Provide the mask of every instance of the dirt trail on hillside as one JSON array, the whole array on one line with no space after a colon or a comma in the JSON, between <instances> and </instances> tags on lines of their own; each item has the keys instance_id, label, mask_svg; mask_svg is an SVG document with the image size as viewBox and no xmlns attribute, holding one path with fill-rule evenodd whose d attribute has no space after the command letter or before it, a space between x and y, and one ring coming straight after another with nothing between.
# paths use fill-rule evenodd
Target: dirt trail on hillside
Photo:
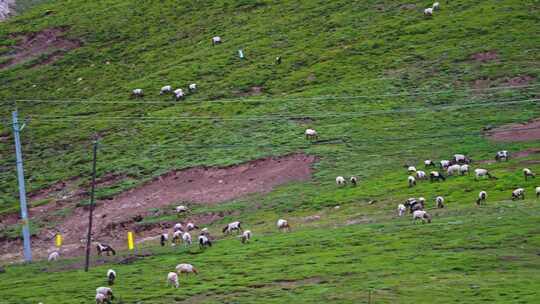
<instances>
[{"instance_id":1,"label":"dirt trail on hillside","mask_svg":"<svg viewBox=\"0 0 540 304\"><path fill-rule=\"evenodd\" d=\"M149 215L153 214L151 209L167 207L172 204L183 202L187 204L212 204L227 201L253 193L263 193L271 191L274 187L293 181L305 181L311 179L312 164L317 161L317 157L301 154L294 154L286 156L266 158L248 162L236 166L220 167L197 167L181 170L172 171L161 176L138 187L120 194L112 199L98 202L94 212L94 236L96 240L108 242L123 247L124 243L125 231L132 228L136 222ZM82 252L82 245L80 241L86 235L88 210L82 207L76 209L54 228L64 236L65 243L63 251L64 255L72 255ZM34 248L41 250L49 248L52 243L53 231L42 231L34 244ZM223 214L207 214L202 216L196 216L189 219L201 224L208 224L221 218ZM13 242L4 242L0 248L1 259L8 257L12 258L13 249L20 249ZM36 208L47 212L30 211L31 216L48 216L55 208L56 203ZM163 227L152 227L159 229L166 228L168 224ZM65 206L58 205L58 209Z\"/></svg>"},{"instance_id":2,"label":"dirt trail on hillside","mask_svg":"<svg viewBox=\"0 0 540 304\"><path fill-rule=\"evenodd\" d=\"M534 141L540 139L540 118L538 118L525 123L517 123L505 125L499 127L486 132L486 136L493 141L506 142Z\"/></svg>"}]
</instances>

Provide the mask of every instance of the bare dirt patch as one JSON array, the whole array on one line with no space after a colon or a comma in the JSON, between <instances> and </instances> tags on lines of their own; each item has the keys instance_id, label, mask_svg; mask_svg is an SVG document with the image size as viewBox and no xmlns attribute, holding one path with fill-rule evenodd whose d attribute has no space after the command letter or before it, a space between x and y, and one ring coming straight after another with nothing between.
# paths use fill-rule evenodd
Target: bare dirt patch
<instances>
[{"instance_id":1,"label":"bare dirt patch","mask_svg":"<svg viewBox=\"0 0 540 304\"><path fill-rule=\"evenodd\" d=\"M485 134L490 140L502 142L513 142L534 141L540 139L540 119L537 118L525 123L518 123L505 125L492 129L485 133Z\"/></svg>"},{"instance_id":2,"label":"bare dirt patch","mask_svg":"<svg viewBox=\"0 0 540 304\"><path fill-rule=\"evenodd\" d=\"M125 245L123 239L125 230L135 228L142 219L155 214L155 209L166 207L174 203L183 202L190 204L212 204L228 201L248 194L270 192L274 187L293 181L311 180L312 164L317 161L317 157L303 154L293 154L285 156L264 158L234 166L220 167L198 167L168 172L138 187L125 192L107 200L97 202L94 214L94 238L116 245L122 249ZM87 227L87 208L81 207L75 208L75 201L72 201L72 213L62 217L52 216L53 211L58 211L67 206L62 201L30 209L31 218L53 223L58 222L53 232L43 229L36 238L35 249L45 250L51 246L50 236L57 232L63 233L65 242L63 255L76 255L82 253L83 247L80 240L84 238ZM190 220L202 225L221 219L225 215L218 213L193 216ZM160 223L137 228L148 234L169 227L170 223ZM59 182L46 192L35 193L34 197L48 197L52 191L64 191L66 182ZM0 258L4 259L20 247L12 245L0 247ZM123 175L110 175L103 178L103 185L119 180Z\"/></svg>"},{"instance_id":3,"label":"bare dirt patch","mask_svg":"<svg viewBox=\"0 0 540 304\"><path fill-rule=\"evenodd\" d=\"M488 51L476 53L471 55L470 58L473 60L480 62L485 62L492 61L498 59L498 55L496 51L492 50L493 51Z\"/></svg>"},{"instance_id":4,"label":"bare dirt patch","mask_svg":"<svg viewBox=\"0 0 540 304\"><path fill-rule=\"evenodd\" d=\"M528 75L521 75L507 79L506 85L511 86L525 86L534 81L536 79L532 76Z\"/></svg>"},{"instance_id":5,"label":"bare dirt patch","mask_svg":"<svg viewBox=\"0 0 540 304\"><path fill-rule=\"evenodd\" d=\"M0 59L8 59L4 63L0 64L0 69L5 69L15 65L27 62L40 57L41 61L32 66L38 66L52 63L63 57L68 51L80 47L82 44L80 40L70 39L65 37L65 33L68 29L64 27L44 29L40 32L11 34L10 39L17 39L18 41L15 45L10 47L10 51L7 56Z\"/></svg>"},{"instance_id":6,"label":"bare dirt patch","mask_svg":"<svg viewBox=\"0 0 540 304\"><path fill-rule=\"evenodd\" d=\"M243 97L256 96L263 94L264 88L260 86L254 86L250 88L246 91L237 91L233 92L235 96Z\"/></svg>"}]
</instances>

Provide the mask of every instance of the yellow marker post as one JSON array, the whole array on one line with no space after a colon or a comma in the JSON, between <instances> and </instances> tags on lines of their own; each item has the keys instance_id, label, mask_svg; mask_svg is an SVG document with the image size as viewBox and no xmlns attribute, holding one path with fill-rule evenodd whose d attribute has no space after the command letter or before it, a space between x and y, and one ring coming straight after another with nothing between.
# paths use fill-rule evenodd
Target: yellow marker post
<instances>
[{"instance_id":1,"label":"yellow marker post","mask_svg":"<svg viewBox=\"0 0 540 304\"><path fill-rule=\"evenodd\" d=\"M129 250L133 250L134 248L134 239L133 232L128 232L128 248Z\"/></svg>"},{"instance_id":2,"label":"yellow marker post","mask_svg":"<svg viewBox=\"0 0 540 304\"><path fill-rule=\"evenodd\" d=\"M55 244L59 249L62 245L63 239L61 234L57 234L55 238Z\"/></svg>"}]
</instances>

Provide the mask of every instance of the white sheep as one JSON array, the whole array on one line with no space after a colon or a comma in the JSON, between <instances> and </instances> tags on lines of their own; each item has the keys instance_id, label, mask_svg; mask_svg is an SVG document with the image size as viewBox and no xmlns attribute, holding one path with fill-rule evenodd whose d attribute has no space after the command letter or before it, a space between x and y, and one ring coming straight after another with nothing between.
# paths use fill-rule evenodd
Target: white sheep
<instances>
[{"instance_id":1,"label":"white sheep","mask_svg":"<svg viewBox=\"0 0 540 304\"><path fill-rule=\"evenodd\" d=\"M195 92L197 89L197 85L196 83L192 83L188 86L188 90L191 92Z\"/></svg>"},{"instance_id":2,"label":"white sheep","mask_svg":"<svg viewBox=\"0 0 540 304\"><path fill-rule=\"evenodd\" d=\"M460 172L460 170L461 166L457 164L453 165L452 165L447 168L447 172L448 176L451 176Z\"/></svg>"},{"instance_id":3,"label":"white sheep","mask_svg":"<svg viewBox=\"0 0 540 304\"><path fill-rule=\"evenodd\" d=\"M417 210L413 212L413 223L417 221L419 218L424 224L426 220L429 223L431 223L431 215L426 212L426 211L421 210Z\"/></svg>"},{"instance_id":4,"label":"white sheep","mask_svg":"<svg viewBox=\"0 0 540 304\"><path fill-rule=\"evenodd\" d=\"M412 187L416 185L416 180L414 176L408 176L408 183L409 187Z\"/></svg>"},{"instance_id":5,"label":"white sheep","mask_svg":"<svg viewBox=\"0 0 540 304\"><path fill-rule=\"evenodd\" d=\"M478 198L476 202L477 205L480 205L483 201L485 202L487 198L487 192L485 191L480 191L478 197Z\"/></svg>"},{"instance_id":6,"label":"white sheep","mask_svg":"<svg viewBox=\"0 0 540 304\"><path fill-rule=\"evenodd\" d=\"M424 15L427 16L432 16L433 14L433 8L426 8L424 11Z\"/></svg>"},{"instance_id":7,"label":"white sheep","mask_svg":"<svg viewBox=\"0 0 540 304\"><path fill-rule=\"evenodd\" d=\"M192 238L190 233L188 232L186 232L182 234L182 239L184 243L184 244L186 247L191 245L192 243Z\"/></svg>"},{"instance_id":8,"label":"white sheep","mask_svg":"<svg viewBox=\"0 0 540 304\"><path fill-rule=\"evenodd\" d=\"M486 169L479 168L474 170L475 174L475 180L477 180L481 177L486 176L491 179L497 179L497 178L489 173L487 169Z\"/></svg>"},{"instance_id":9,"label":"white sheep","mask_svg":"<svg viewBox=\"0 0 540 304\"><path fill-rule=\"evenodd\" d=\"M462 154L455 154L454 156L453 163L459 164L463 164L463 163L467 164L471 162L471 159Z\"/></svg>"},{"instance_id":10,"label":"white sheep","mask_svg":"<svg viewBox=\"0 0 540 304\"><path fill-rule=\"evenodd\" d=\"M436 166L434 162L431 160L426 160L425 159L424 164L426 168L430 167L434 167Z\"/></svg>"},{"instance_id":11,"label":"white sheep","mask_svg":"<svg viewBox=\"0 0 540 304\"><path fill-rule=\"evenodd\" d=\"M109 285L113 285L117 276L115 271L113 269L109 269L107 272L107 276L108 282Z\"/></svg>"},{"instance_id":12,"label":"white sheep","mask_svg":"<svg viewBox=\"0 0 540 304\"><path fill-rule=\"evenodd\" d=\"M358 178L356 176L352 176L351 175L350 180L352 186L356 186L358 181Z\"/></svg>"},{"instance_id":13,"label":"white sheep","mask_svg":"<svg viewBox=\"0 0 540 304\"><path fill-rule=\"evenodd\" d=\"M164 86L163 86L160 91L160 95L167 94L167 93L171 93L172 91L172 86L168 85Z\"/></svg>"},{"instance_id":14,"label":"white sheep","mask_svg":"<svg viewBox=\"0 0 540 304\"><path fill-rule=\"evenodd\" d=\"M443 169L447 169L451 164L452 163L448 160L441 160L440 163L441 168Z\"/></svg>"},{"instance_id":15,"label":"white sheep","mask_svg":"<svg viewBox=\"0 0 540 304\"><path fill-rule=\"evenodd\" d=\"M176 267L176 272L180 274L184 273L188 275L190 274L188 273L192 273L197 275L198 273L197 269L192 265L191 264L181 263L183 264L178 264Z\"/></svg>"},{"instance_id":16,"label":"white sheep","mask_svg":"<svg viewBox=\"0 0 540 304\"><path fill-rule=\"evenodd\" d=\"M240 232L244 230L241 227L241 223L240 221L236 221L228 224L222 229L222 231L224 234L228 234L232 232L233 231L235 231Z\"/></svg>"},{"instance_id":17,"label":"white sheep","mask_svg":"<svg viewBox=\"0 0 540 304\"><path fill-rule=\"evenodd\" d=\"M104 296L106 302L109 302L114 299L114 296L111 288L107 287L98 287L96 290L96 300L98 299L97 295L100 294Z\"/></svg>"},{"instance_id":18,"label":"white sheep","mask_svg":"<svg viewBox=\"0 0 540 304\"><path fill-rule=\"evenodd\" d=\"M538 199L540 196L540 186L539 186L535 188L536 196Z\"/></svg>"},{"instance_id":19,"label":"white sheep","mask_svg":"<svg viewBox=\"0 0 540 304\"><path fill-rule=\"evenodd\" d=\"M174 97L176 101L178 101L184 98L185 94L183 90L181 89L176 89L174 92Z\"/></svg>"},{"instance_id":20,"label":"white sheep","mask_svg":"<svg viewBox=\"0 0 540 304\"><path fill-rule=\"evenodd\" d=\"M96 304L104 304L108 302L107 297L105 295L98 293L97 295L96 293L95 301L96 299Z\"/></svg>"},{"instance_id":21,"label":"white sheep","mask_svg":"<svg viewBox=\"0 0 540 304\"><path fill-rule=\"evenodd\" d=\"M223 43L222 42L222 40L220 36L214 36L212 39L212 44L214 45Z\"/></svg>"},{"instance_id":22,"label":"white sheep","mask_svg":"<svg viewBox=\"0 0 540 304\"><path fill-rule=\"evenodd\" d=\"M316 130L308 128L308 129L305 130L305 135L306 139L313 140L313 139L317 140L318 138L318 134Z\"/></svg>"},{"instance_id":23,"label":"white sheep","mask_svg":"<svg viewBox=\"0 0 540 304\"><path fill-rule=\"evenodd\" d=\"M510 157L510 155L508 151L506 150L501 150L503 151L499 151L496 153L495 160L498 161L503 160L508 161Z\"/></svg>"},{"instance_id":24,"label":"white sheep","mask_svg":"<svg viewBox=\"0 0 540 304\"><path fill-rule=\"evenodd\" d=\"M177 273L173 272L169 272L167 276L167 285L170 285L176 288L179 288L179 281Z\"/></svg>"},{"instance_id":25,"label":"white sheep","mask_svg":"<svg viewBox=\"0 0 540 304\"><path fill-rule=\"evenodd\" d=\"M210 239L205 235L202 234L198 236L199 247L202 249L206 247L211 247L212 245L212 243Z\"/></svg>"},{"instance_id":26,"label":"white sheep","mask_svg":"<svg viewBox=\"0 0 540 304\"><path fill-rule=\"evenodd\" d=\"M184 232L180 230L173 232L173 236L171 242L171 246L175 246L179 244L182 239L183 233Z\"/></svg>"},{"instance_id":27,"label":"white sheep","mask_svg":"<svg viewBox=\"0 0 540 304\"><path fill-rule=\"evenodd\" d=\"M518 188L512 192L512 200L518 199L520 198L524 200L525 199L525 195L524 194L525 190L522 188Z\"/></svg>"},{"instance_id":28,"label":"white sheep","mask_svg":"<svg viewBox=\"0 0 540 304\"><path fill-rule=\"evenodd\" d=\"M179 231L183 231L184 229L183 225L181 223L177 223L173 226L173 230L174 232Z\"/></svg>"},{"instance_id":29,"label":"white sheep","mask_svg":"<svg viewBox=\"0 0 540 304\"><path fill-rule=\"evenodd\" d=\"M58 260L60 256L59 252L55 251L51 253L50 253L48 257L48 260L49 262L56 261Z\"/></svg>"},{"instance_id":30,"label":"white sheep","mask_svg":"<svg viewBox=\"0 0 540 304\"><path fill-rule=\"evenodd\" d=\"M444 198L441 196L437 196L435 200L437 208L444 208Z\"/></svg>"},{"instance_id":31,"label":"white sheep","mask_svg":"<svg viewBox=\"0 0 540 304\"><path fill-rule=\"evenodd\" d=\"M208 237L210 236L210 233L208 228L203 228L200 232L201 235L204 235Z\"/></svg>"},{"instance_id":32,"label":"white sheep","mask_svg":"<svg viewBox=\"0 0 540 304\"><path fill-rule=\"evenodd\" d=\"M140 98L144 97L144 91L141 89L134 89L133 91L132 89L131 97Z\"/></svg>"},{"instance_id":33,"label":"white sheep","mask_svg":"<svg viewBox=\"0 0 540 304\"><path fill-rule=\"evenodd\" d=\"M427 178L427 176L425 172L420 170L421 171L417 171L416 174L416 178L417 178L421 180L423 180Z\"/></svg>"},{"instance_id":34,"label":"white sheep","mask_svg":"<svg viewBox=\"0 0 540 304\"><path fill-rule=\"evenodd\" d=\"M251 238L251 236L252 234L250 230L245 230L247 231L244 231L241 237L241 242L243 243L247 243Z\"/></svg>"},{"instance_id":35,"label":"white sheep","mask_svg":"<svg viewBox=\"0 0 540 304\"><path fill-rule=\"evenodd\" d=\"M100 256L101 256L104 251L107 255L108 257L112 252L113 256L116 254L116 251L109 245L101 243L97 243L96 245L96 249L99 257Z\"/></svg>"},{"instance_id":36,"label":"white sheep","mask_svg":"<svg viewBox=\"0 0 540 304\"><path fill-rule=\"evenodd\" d=\"M178 213L184 213L188 211L188 208L187 207L183 205L180 205L176 207L175 210Z\"/></svg>"},{"instance_id":37,"label":"white sheep","mask_svg":"<svg viewBox=\"0 0 540 304\"><path fill-rule=\"evenodd\" d=\"M443 180L444 182L445 178L442 174L437 171L431 171L430 174L430 180L432 183L435 179L436 180L438 181Z\"/></svg>"},{"instance_id":38,"label":"white sheep","mask_svg":"<svg viewBox=\"0 0 540 304\"><path fill-rule=\"evenodd\" d=\"M424 208L426 200L424 197L419 197L417 200L417 202L421 205L422 209Z\"/></svg>"},{"instance_id":39,"label":"white sheep","mask_svg":"<svg viewBox=\"0 0 540 304\"><path fill-rule=\"evenodd\" d=\"M342 186L346 184L346 181L344 177L342 176L337 176L335 180L337 185L340 186Z\"/></svg>"},{"instance_id":40,"label":"white sheep","mask_svg":"<svg viewBox=\"0 0 540 304\"><path fill-rule=\"evenodd\" d=\"M435 10L439 10L440 8L440 4L439 2L435 2L434 4L433 2L432 9Z\"/></svg>"},{"instance_id":41,"label":"white sheep","mask_svg":"<svg viewBox=\"0 0 540 304\"><path fill-rule=\"evenodd\" d=\"M406 207L404 204L398 204L398 209L397 207L398 212L398 216L401 217L405 213L407 208Z\"/></svg>"},{"instance_id":42,"label":"white sheep","mask_svg":"<svg viewBox=\"0 0 540 304\"><path fill-rule=\"evenodd\" d=\"M417 171L415 167L413 166L409 166L407 167L407 171L410 175L410 173L415 173Z\"/></svg>"},{"instance_id":43,"label":"white sheep","mask_svg":"<svg viewBox=\"0 0 540 304\"><path fill-rule=\"evenodd\" d=\"M535 174L529 169L528 168L524 168L523 171L525 179L526 180L527 180L529 176L530 177L535 178Z\"/></svg>"},{"instance_id":44,"label":"white sheep","mask_svg":"<svg viewBox=\"0 0 540 304\"><path fill-rule=\"evenodd\" d=\"M186 224L186 229L187 231L191 231L195 229L199 229L200 228L193 223L190 222Z\"/></svg>"},{"instance_id":45,"label":"white sheep","mask_svg":"<svg viewBox=\"0 0 540 304\"><path fill-rule=\"evenodd\" d=\"M459 170L461 175L469 174L469 165L467 164L465 164L460 166L460 170Z\"/></svg>"},{"instance_id":46,"label":"white sheep","mask_svg":"<svg viewBox=\"0 0 540 304\"><path fill-rule=\"evenodd\" d=\"M277 228L282 231L290 231L290 226L287 220L283 219L278 219L278 221L276 223Z\"/></svg>"}]
</instances>

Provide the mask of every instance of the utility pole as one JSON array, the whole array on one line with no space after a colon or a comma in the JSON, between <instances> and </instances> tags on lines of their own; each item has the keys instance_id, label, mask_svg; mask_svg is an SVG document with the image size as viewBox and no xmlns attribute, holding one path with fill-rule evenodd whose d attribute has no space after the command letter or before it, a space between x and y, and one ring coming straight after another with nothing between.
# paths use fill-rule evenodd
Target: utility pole
<instances>
[{"instance_id":1,"label":"utility pole","mask_svg":"<svg viewBox=\"0 0 540 304\"><path fill-rule=\"evenodd\" d=\"M92 177L91 191L90 202L90 206L89 217L87 237L86 249L85 266L84 270L88 273L89 265L90 251L91 243L92 225L93 221L94 199L96 175L97 150L98 144L97 140L94 140L93 145L93 154Z\"/></svg>"},{"instance_id":2,"label":"utility pole","mask_svg":"<svg viewBox=\"0 0 540 304\"><path fill-rule=\"evenodd\" d=\"M21 212L23 237L24 255L25 262L32 263L32 257L30 237L28 214L27 208L26 195L23 164L21 143L20 138L20 132L24 127L24 123L22 127L19 127L18 116L17 111L13 111L12 114L13 128L16 152L16 162L18 179L19 191L20 206Z\"/></svg>"}]
</instances>

